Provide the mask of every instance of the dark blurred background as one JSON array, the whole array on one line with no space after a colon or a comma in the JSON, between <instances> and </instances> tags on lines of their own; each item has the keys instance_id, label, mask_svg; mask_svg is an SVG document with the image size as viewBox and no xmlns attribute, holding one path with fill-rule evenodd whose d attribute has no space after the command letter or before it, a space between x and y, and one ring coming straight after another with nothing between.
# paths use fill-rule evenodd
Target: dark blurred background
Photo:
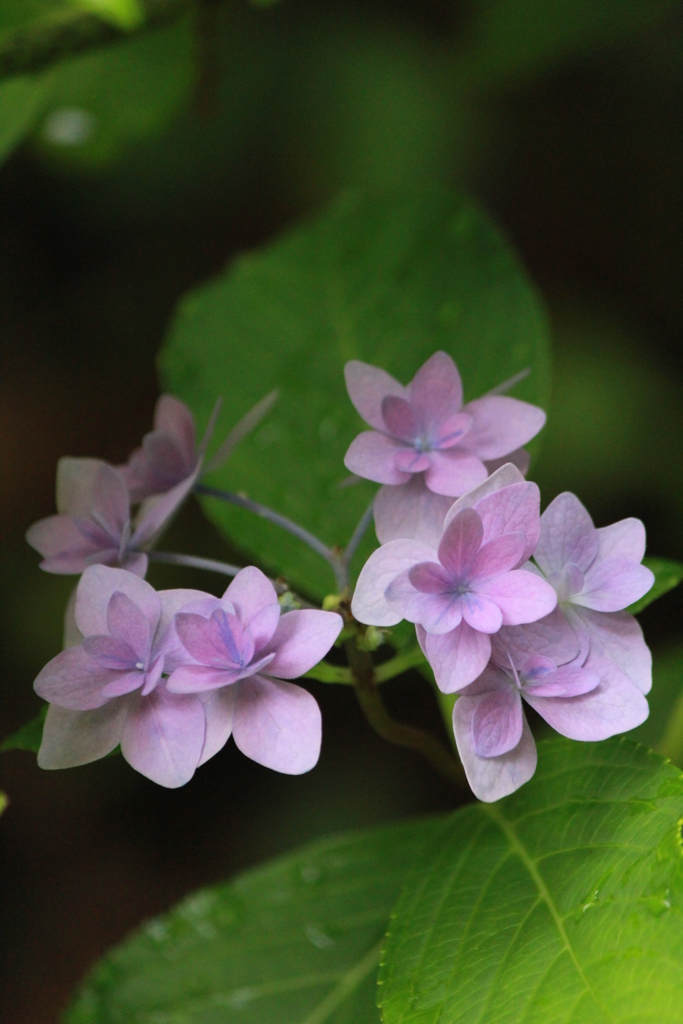
<instances>
[{"instance_id":1,"label":"dark blurred background","mask_svg":"<svg viewBox=\"0 0 683 1024\"><path fill-rule=\"evenodd\" d=\"M198 16L72 61L56 71L50 101L0 174L0 524L0 640L2 644L0 739L36 713L33 677L60 648L61 614L74 580L42 574L22 535L30 523L53 512L55 462L64 453L121 462L149 428L158 387L154 360L175 305L184 292L350 184L384 187L440 179L475 197L508 233L549 305L555 346L554 394L540 458L532 471L547 501L563 489L575 490L600 525L637 514L647 525L650 553L683 559L681 283L683 20L680 4L628 0L443 0L285 1L270 10L233 2L205 5ZM41 772L29 752L0 753L0 786L11 798L0 827L3 986L0 1019L12 1024L50 1024L92 962L145 917L166 909L186 892L326 832L451 806L451 794L425 764L373 737L346 689L311 685L324 708L325 738L320 766L300 779L275 776L227 748L180 791L165 791L135 773L119 757L65 772ZM656 658L682 678L681 598L675 590L641 617ZM389 700L395 714L440 729L439 713L427 684L416 675L393 685ZM228 550L192 504L174 524L171 548L219 557ZM151 582L222 590L216 579L156 568Z\"/></svg>"}]
</instances>

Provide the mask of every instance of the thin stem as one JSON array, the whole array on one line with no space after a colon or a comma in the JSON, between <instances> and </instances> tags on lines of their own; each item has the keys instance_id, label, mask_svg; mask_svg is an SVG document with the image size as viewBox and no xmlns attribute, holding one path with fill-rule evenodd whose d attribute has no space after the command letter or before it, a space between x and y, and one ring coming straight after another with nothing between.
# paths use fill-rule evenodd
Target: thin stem
<instances>
[{"instance_id":1,"label":"thin stem","mask_svg":"<svg viewBox=\"0 0 683 1024\"><path fill-rule=\"evenodd\" d=\"M487 392L486 395L489 396L504 394L513 388L518 383L525 379L531 373L531 368L527 367Z\"/></svg>"},{"instance_id":2,"label":"thin stem","mask_svg":"<svg viewBox=\"0 0 683 1024\"><path fill-rule=\"evenodd\" d=\"M340 666L332 665L324 661L322 661L304 674L303 678L311 678L324 683L348 685L355 685L354 678L349 668Z\"/></svg>"},{"instance_id":3,"label":"thin stem","mask_svg":"<svg viewBox=\"0 0 683 1024\"><path fill-rule=\"evenodd\" d=\"M239 567L215 560L185 554L161 552L153 550L145 551L150 560L158 562L211 571L233 577L241 571Z\"/></svg>"},{"instance_id":4,"label":"thin stem","mask_svg":"<svg viewBox=\"0 0 683 1024\"><path fill-rule=\"evenodd\" d=\"M361 707L368 721L380 737L396 745L415 751L425 757L436 771L460 790L466 785L463 771L460 765L436 737L419 729L399 723L392 719L387 712L376 684L372 663L368 653L360 650L353 639L349 639L346 644L347 655L355 681L355 689Z\"/></svg>"},{"instance_id":5,"label":"thin stem","mask_svg":"<svg viewBox=\"0 0 683 1024\"><path fill-rule=\"evenodd\" d=\"M216 498L246 509L282 528L302 541L324 558L331 567L340 590L344 589L345 585L344 570L339 556L329 547L312 533L286 517L262 504L240 495L201 484L196 484L195 489L196 493Z\"/></svg>"},{"instance_id":6,"label":"thin stem","mask_svg":"<svg viewBox=\"0 0 683 1024\"><path fill-rule=\"evenodd\" d=\"M422 651L418 646L408 651L397 655L388 661L378 666L374 670L374 677L375 683L382 683L391 679L416 666L426 663L426 659Z\"/></svg>"},{"instance_id":7,"label":"thin stem","mask_svg":"<svg viewBox=\"0 0 683 1024\"><path fill-rule=\"evenodd\" d=\"M342 555L342 562L347 569L352 559L364 537L371 522L372 522L374 506L374 497L370 504L359 521Z\"/></svg>"}]
</instances>

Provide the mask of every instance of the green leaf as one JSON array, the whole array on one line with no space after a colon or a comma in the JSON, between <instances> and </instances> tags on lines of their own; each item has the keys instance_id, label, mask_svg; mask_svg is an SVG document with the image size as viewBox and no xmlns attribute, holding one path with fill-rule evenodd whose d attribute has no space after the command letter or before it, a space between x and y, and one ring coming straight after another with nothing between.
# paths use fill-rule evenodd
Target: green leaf
<instances>
[{"instance_id":1,"label":"green leaf","mask_svg":"<svg viewBox=\"0 0 683 1024\"><path fill-rule=\"evenodd\" d=\"M424 840L433 834L435 820L405 823L325 839L238 877L232 883L195 893L168 914L151 922L95 968L64 1024L272 1024L379 1024L375 993L380 944L392 906Z\"/></svg>"},{"instance_id":2,"label":"green leaf","mask_svg":"<svg viewBox=\"0 0 683 1024\"><path fill-rule=\"evenodd\" d=\"M39 116L46 94L44 79L27 76L20 76L0 82L0 163L4 162L33 128Z\"/></svg>"},{"instance_id":3,"label":"green leaf","mask_svg":"<svg viewBox=\"0 0 683 1024\"><path fill-rule=\"evenodd\" d=\"M683 579L683 564L674 560L662 558L646 557L642 562L655 574L655 581L650 591L626 610L633 614L637 614L659 597L680 584Z\"/></svg>"},{"instance_id":4,"label":"green leaf","mask_svg":"<svg viewBox=\"0 0 683 1024\"><path fill-rule=\"evenodd\" d=\"M632 738L670 757L668 752L660 748L659 743L668 727L679 699L683 694L683 646L680 642L673 647L654 650L653 655L653 679L652 688L648 696L650 712L648 718L630 734Z\"/></svg>"},{"instance_id":5,"label":"green leaf","mask_svg":"<svg viewBox=\"0 0 683 1024\"><path fill-rule=\"evenodd\" d=\"M21 727L0 743L0 752L15 750L23 750L37 753L41 744L44 724L48 706L46 703L40 710L37 716Z\"/></svg>"},{"instance_id":6,"label":"green leaf","mask_svg":"<svg viewBox=\"0 0 683 1024\"><path fill-rule=\"evenodd\" d=\"M118 27L128 30L139 27L144 21L144 12L138 0L70 0L72 5L83 10L93 12Z\"/></svg>"},{"instance_id":7,"label":"green leaf","mask_svg":"<svg viewBox=\"0 0 683 1024\"><path fill-rule=\"evenodd\" d=\"M560 739L539 744L539 767L533 780L514 795L496 804L467 806L450 817L405 888L393 916L380 974L381 1005L385 1024L607 1024L680 1024L683 983L683 859L679 826L683 809L683 777L677 768L630 741L613 739L602 744L580 744Z\"/></svg>"},{"instance_id":8,"label":"green leaf","mask_svg":"<svg viewBox=\"0 0 683 1024\"><path fill-rule=\"evenodd\" d=\"M274 386L281 395L268 420L234 452L227 464L207 478L212 485L245 492L309 528L329 544L345 545L376 488L370 482L342 488L349 477L342 460L351 440L364 426L346 395L342 366L352 357L380 365L405 382L437 348L452 353L461 370L467 399L476 397L526 367L533 369L514 394L545 406L548 398L548 344L546 323L534 291L511 250L485 216L470 204L436 189L415 195L372 197L349 192L314 219L257 252L237 260L223 276L190 294L182 303L160 360L165 387L188 402L202 424L207 422L217 396L225 398L219 436ZM205 511L228 536L273 571L284 573L297 587L321 596L333 589L334 580L327 566L300 542L260 518L212 499L203 499ZM359 565L373 542L369 538L355 562Z\"/></svg>"}]
</instances>

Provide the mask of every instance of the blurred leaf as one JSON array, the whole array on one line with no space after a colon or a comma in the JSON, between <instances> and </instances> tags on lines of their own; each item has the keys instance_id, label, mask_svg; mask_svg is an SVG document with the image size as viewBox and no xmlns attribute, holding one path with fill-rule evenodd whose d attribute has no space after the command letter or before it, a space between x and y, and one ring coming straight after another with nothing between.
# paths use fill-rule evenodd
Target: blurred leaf
<instances>
[{"instance_id":1,"label":"blurred leaf","mask_svg":"<svg viewBox=\"0 0 683 1024\"><path fill-rule=\"evenodd\" d=\"M627 609L632 614L637 614L659 597L679 585L683 578L683 564L670 559L651 557L645 557L642 562L655 574L655 581L650 591Z\"/></svg>"},{"instance_id":2,"label":"blurred leaf","mask_svg":"<svg viewBox=\"0 0 683 1024\"><path fill-rule=\"evenodd\" d=\"M41 744L44 724L47 711L47 703L40 710L37 716L16 731L0 743L0 752L15 750L23 750L37 753Z\"/></svg>"},{"instance_id":3,"label":"blurred leaf","mask_svg":"<svg viewBox=\"0 0 683 1024\"><path fill-rule=\"evenodd\" d=\"M629 734L632 738L652 748L657 746L663 735L678 699L683 693L683 646L677 645L668 649L655 651L653 658L653 685L648 697L650 711L649 716L645 722Z\"/></svg>"},{"instance_id":4,"label":"blurred leaf","mask_svg":"<svg viewBox=\"0 0 683 1024\"><path fill-rule=\"evenodd\" d=\"M318 841L288 856L252 870L228 884L195 893L167 915L152 921L95 968L64 1024L128 1024L142 1020L162 1024L346 1024L379 1024L375 993L380 944L393 905L424 841L434 833L435 820L398 824Z\"/></svg>"},{"instance_id":5,"label":"blurred leaf","mask_svg":"<svg viewBox=\"0 0 683 1024\"><path fill-rule=\"evenodd\" d=\"M70 0L71 5L81 9L95 13L116 26L127 30L139 27L143 22L145 17L143 9L138 0Z\"/></svg>"},{"instance_id":6,"label":"blurred leaf","mask_svg":"<svg viewBox=\"0 0 683 1024\"><path fill-rule=\"evenodd\" d=\"M551 1021L578 1024L680 1024L683 983L683 860L679 825L683 810L683 778L677 768L626 740L610 740L600 744L580 744L561 739L540 744L536 777L514 795L495 804L470 805L451 816L425 850L394 911L380 971L380 999L384 1024L547 1024Z\"/></svg>"},{"instance_id":7,"label":"blurred leaf","mask_svg":"<svg viewBox=\"0 0 683 1024\"><path fill-rule=\"evenodd\" d=\"M1 0L0 5L0 37L8 33L18 30L24 30L31 25L62 20L66 14L68 19L72 12L71 6L64 0Z\"/></svg>"},{"instance_id":8,"label":"blurred leaf","mask_svg":"<svg viewBox=\"0 0 683 1024\"><path fill-rule=\"evenodd\" d=\"M39 116L46 94L46 88L43 77L20 76L0 82L0 163L6 159L32 129Z\"/></svg>"},{"instance_id":9,"label":"blurred leaf","mask_svg":"<svg viewBox=\"0 0 683 1024\"><path fill-rule=\"evenodd\" d=\"M499 80L537 74L566 60L591 52L609 43L616 43L641 32L678 7L677 0L475 0L463 51L459 56L458 74L460 78L486 86L497 86Z\"/></svg>"},{"instance_id":10,"label":"blurred leaf","mask_svg":"<svg viewBox=\"0 0 683 1024\"><path fill-rule=\"evenodd\" d=\"M167 27L136 36L109 47L79 56L56 65L45 75L51 93L41 126L40 139L44 152L69 163L97 165L118 157L133 143L161 132L189 99L194 77L194 47L190 20L184 19Z\"/></svg>"},{"instance_id":11,"label":"blurred leaf","mask_svg":"<svg viewBox=\"0 0 683 1024\"><path fill-rule=\"evenodd\" d=\"M409 196L374 198L348 192L316 219L289 232L261 251L239 259L222 277L190 294L181 305L161 360L165 387L186 400L201 422L206 423L217 396L222 394L231 425L271 388L279 387L281 396L268 420L234 452L228 464L208 476L210 484L244 491L314 531L329 544L345 544L376 487L364 481L353 487L339 487L349 477L342 462L347 447L363 425L346 395L342 365L354 357L379 365L405 382L437 348L451 352L460 367L467 398L474 398L521 369L531 366L532 372L516 391L517 396L546 406L548 390L548 347L546 321L528 279L494 226L474 207L437 190ZM203 499L205 511L233 540L302 589L322 596L335 586L329 568L300 542L264 520L213 499ZM361 564L373 541L368 539L355 564Z\"/></svg>"}]
</instances>

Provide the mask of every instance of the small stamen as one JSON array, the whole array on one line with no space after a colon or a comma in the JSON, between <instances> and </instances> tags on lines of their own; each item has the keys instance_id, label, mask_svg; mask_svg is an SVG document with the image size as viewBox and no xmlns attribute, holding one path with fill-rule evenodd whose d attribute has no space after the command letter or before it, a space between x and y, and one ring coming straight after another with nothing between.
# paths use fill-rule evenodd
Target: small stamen
<instances>
[{"instance_id":1,"label":"small stamen","mask_svg":"<svg viewBox=\"0 0 683 1024\"><path fill-rule=\"evenodd\" d=\"M135 665L136 670L141 671L145 670L144 669L144 663L140 661L138 661Z\"/></svg>"}]
</instances>

